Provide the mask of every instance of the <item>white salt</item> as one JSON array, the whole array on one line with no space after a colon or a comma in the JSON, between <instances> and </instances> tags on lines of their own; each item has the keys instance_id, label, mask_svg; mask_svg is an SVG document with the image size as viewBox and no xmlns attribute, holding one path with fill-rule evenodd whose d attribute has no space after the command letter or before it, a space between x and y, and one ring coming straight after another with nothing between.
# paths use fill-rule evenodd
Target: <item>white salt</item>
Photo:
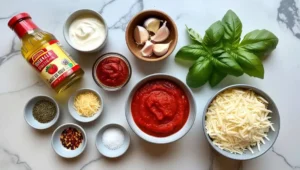
<instances>
[{"instance_id":1,"label":"white salt","mask_svg":"<svg viewBox=\"0 0 300 170\"><path fill-rule=\"evenodd\" d=\"M123 144L125 139L124 136L123 131L118 128L109 128L105 130L102 136L102 141L105 146L109 149L114 150L120 148Z\"/></svg>"}]
</instances>

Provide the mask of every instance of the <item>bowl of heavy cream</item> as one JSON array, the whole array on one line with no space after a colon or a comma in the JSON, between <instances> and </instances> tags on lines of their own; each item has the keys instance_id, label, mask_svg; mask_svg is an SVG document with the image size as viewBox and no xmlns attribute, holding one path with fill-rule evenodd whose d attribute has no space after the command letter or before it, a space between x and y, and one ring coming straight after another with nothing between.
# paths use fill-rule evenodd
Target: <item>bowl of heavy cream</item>
<instances>
[{"instance_id":1,"label":"bowl of heavy cream","mask_svg":"<svg viewBox=\"0 0 300 170\"><path fill-rule=\"evenodd\" d=\"M86 9L83 9L76 11L69 16L65 23L63 31L64 35L65 38L69 45L73 47L75 49L82 52L95 52L101 50L104 46L106 42L107 38L108 32L107 26L102 16L97 12L92 10Z\"/></svg>"}]
</instances>

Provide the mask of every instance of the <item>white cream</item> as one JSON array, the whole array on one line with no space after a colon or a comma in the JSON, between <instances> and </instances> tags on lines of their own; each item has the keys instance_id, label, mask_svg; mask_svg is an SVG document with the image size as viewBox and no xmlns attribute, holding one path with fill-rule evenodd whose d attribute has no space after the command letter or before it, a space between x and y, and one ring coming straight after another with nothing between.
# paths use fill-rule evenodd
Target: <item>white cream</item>
<instances>
[{"instance_id":1,"label":"white cream","mask_svg":"<svg viewBox=\"0 0 300 170\"><path fill-rule=\"evenodd\" d=\"M71 41L73 46L78 49L84 51L90 51L95 49L99 47L104 41L106 36L106 32L105 27L102 21L95 17L91 15L85 15L75 19L71 24L69 28L69 37Z\"/></svg>"}]
</instances>

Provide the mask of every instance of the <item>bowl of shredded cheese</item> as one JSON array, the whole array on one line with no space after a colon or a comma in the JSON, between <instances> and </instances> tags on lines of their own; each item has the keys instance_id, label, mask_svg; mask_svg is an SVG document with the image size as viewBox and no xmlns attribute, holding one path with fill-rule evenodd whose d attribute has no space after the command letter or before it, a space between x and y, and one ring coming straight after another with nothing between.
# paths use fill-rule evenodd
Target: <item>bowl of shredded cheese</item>
<instances>
[{"instance_id":1,"label":"bowl of shredded cheese","mask_svg":"<svg viewBox=\"0 0 300 170\"><path fill-rule=\"evenodd\" d=\"M69 98L68 104L68 108L70 113L72 117L78 121L83 122L90 122L98 118L101 114L103 110L103 99L100 94L96 91L91 89L81 89L77 91Z\"/></svg>"},{"instance_id":2,"label":"bowl of shredded cheese","mask_svg":"<svg viewBox=\"0 0 300 170\"><path fill-rule=\"evenodd\" d=\"M263 91L255 87L248 85L238 84L229 86L221 90L209 100L204 109L203 118L203 129L207 139L211 146L219 153L226 157L237 160L247 160L255 158L262 155L272 147L278 136L280 128L280 118L278 110L273 100Z\"/></svg>"}]
</instances>

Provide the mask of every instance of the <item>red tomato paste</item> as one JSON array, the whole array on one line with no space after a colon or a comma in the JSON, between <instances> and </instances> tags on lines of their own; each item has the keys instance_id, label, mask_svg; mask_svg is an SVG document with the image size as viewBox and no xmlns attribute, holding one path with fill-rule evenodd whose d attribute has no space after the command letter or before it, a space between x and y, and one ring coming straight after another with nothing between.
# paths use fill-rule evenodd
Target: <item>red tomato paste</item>
<instances>
[{"instance_id":1,"label":"red tomato paste","mask_svg":"<svg viewBox=\"0 0 300 170\"><path fill-rule=\"evenodd\" d=\"M129 74L129 69L127 64L121 58L112 56L102 60L98 65L96 69L96 73L98 78L100 82L107 86L116 87L122 85L128 80Z\"/></svg>"},{"instance_id":2,"label":"red tomato paste","mask_svg":"<svg viewBox=\"0 0 300 170\"><path fill-rule=\"evenodd\" d=\"M182 128L186 122L189 115L189 102L187 97L183 90L177 85L171 81L167 80L155 80L146 83L136 91L133 97L131 105L131 109L133 118L138 127L147 134L158 137L165 137L174 134Z\"/></svg>"}]
</instances>

